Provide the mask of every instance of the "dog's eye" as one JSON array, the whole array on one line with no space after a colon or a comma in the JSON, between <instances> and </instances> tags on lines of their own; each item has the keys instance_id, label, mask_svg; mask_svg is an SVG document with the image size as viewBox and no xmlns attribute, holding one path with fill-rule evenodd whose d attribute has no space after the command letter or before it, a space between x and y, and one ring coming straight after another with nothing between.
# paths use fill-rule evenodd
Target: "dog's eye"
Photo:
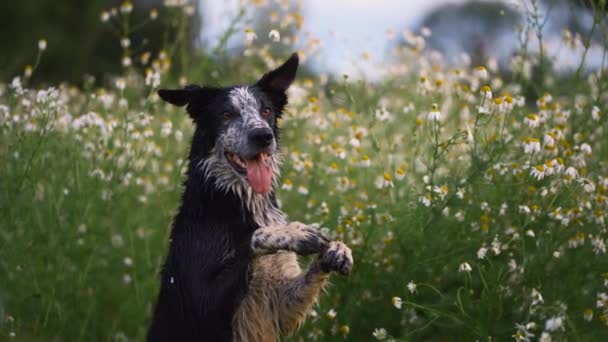
<instances>
[{"instance_id":1,"label":"dog's eye","mask_svg":"<svg viewBox=\"0 0 608 342\"><path fill-rule=\"evenodd\" d=\"M232 112L228 111L224 111L222 115L222 116L225 121L227 121L233 118L234 114Z\"/></svg>"},{"instance_id":2,"label":"dog's eye","mask_svg":"<svg viewBox=\"0 0 608 342\"><path fill-rule=\"evenodd\" d=\"M272 111L269 107L265 107L262 111L262 115L264 118L268 118L272 115Z\"/></svg>"}]
</instances>

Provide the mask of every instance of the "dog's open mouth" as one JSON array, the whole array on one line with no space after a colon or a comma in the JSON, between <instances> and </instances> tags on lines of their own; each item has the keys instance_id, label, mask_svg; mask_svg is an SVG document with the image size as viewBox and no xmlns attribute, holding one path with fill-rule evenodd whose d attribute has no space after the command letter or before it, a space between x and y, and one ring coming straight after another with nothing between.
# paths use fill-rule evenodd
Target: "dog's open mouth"
<instances>
[{"instance_id":1,"label":"dog's open mouth","mask_svg":"<svg viewBox=\"0 0 608 342\"><path fill-rule=\"evenodd\" d=\"M229 163L236 172L244 176L254 192L259 193L265 193L270 192L272 183L272 168L269 162L269 155L266 153L261 153L250 159L243 158L232 152L226 152L225 155Z\"/></svg>"}]
</instances>

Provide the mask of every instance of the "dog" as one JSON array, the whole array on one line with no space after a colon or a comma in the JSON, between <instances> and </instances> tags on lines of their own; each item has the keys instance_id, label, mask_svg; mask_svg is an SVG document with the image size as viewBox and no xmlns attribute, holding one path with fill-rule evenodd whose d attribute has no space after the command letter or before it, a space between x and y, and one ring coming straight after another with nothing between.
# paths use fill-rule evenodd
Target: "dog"
<instances>
[{"instance_id":1,"label":"dog","mask_svg":"<svg viewBox=\"0 0 608 342\"><path fill-rule=\"evenodd\" d=\"M177 106L185 106L195 126L189 157L189 164L180 208L173 221L169 249L161 274L161 285L151 324L147 334L148 341L278 341L281 336L292 334L302 324L327 282L331 272L348 275L354 265L351 251L343 242L329 240L316 225L289 221L278 205L274 190L279 176L279 128L277 123L287 103L287 90L295 78L299 62L298 55L294 53L283 65L265 74L254 84L219 88L213 87L187 86L183 89L159 90L158 94L162 100ZM298 264L297 255L317 255L304 272Z\"/></svg>"}]
</instances>

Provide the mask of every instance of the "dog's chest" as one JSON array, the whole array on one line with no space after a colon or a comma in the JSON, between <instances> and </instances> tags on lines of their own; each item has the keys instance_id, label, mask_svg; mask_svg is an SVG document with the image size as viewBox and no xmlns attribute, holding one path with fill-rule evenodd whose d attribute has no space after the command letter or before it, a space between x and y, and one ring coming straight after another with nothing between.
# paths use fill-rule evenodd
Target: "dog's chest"
<instances>
[{"instance_id":1,"label":"dog's chest","mask_svg":"<svg viewBox=\"0 0 608 342\"><path fill-rule=\"evenodd\" d=\"M251 264L252 270L248 291L240 304L233 321L234 342L279 342L280 334L278 305L287 285L286 280L295 278L301 271L296 255L292 252L281 251L274 254L254 257Z\"/></svg>"},{"instance_id":2,"label":"dog's chest","mask_svg":"<svg viewBox=\"0 0 608 342\"><path fill-rule=\"evenodd\" d=\"M255 222L259 227L263 227L275 225L283 225L287 224L287 219L281 210L272 205L265 205L261 206L252 208L252 212L253 218Z\"/></svg>"},{"instance_id":3,"label":"dog's chest","mask_svg":"<svg viewBox=\"0 0 608 342\"><path fill-rule=\"evenodd\" d=\"M296 255L291 252L282 251L274 254L254 257L250 265L250 279L247 292L238 309L233 322L234 342L271 342L278 341L280 335L276 309L276 304L279 300L279 295L285 284L285 279L294 277L301 272ZM287 216L268 201L265 206L254 207L251 211L257 225L261 227L287 224Z\"/></svg>"}]
</instances>

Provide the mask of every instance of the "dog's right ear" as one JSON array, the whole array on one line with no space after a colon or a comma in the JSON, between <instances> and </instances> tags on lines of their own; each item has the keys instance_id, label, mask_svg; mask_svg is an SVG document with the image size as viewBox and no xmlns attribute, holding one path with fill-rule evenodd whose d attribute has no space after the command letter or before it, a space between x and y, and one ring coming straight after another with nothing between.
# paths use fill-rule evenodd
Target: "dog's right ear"
<instances>
[{"instance_id":1,"label":"dog's right ear","mask_svg":"<svg viewBox=\"0 0 608 342\"><path fill-rule=\"evenodd\" d=\"M158 95L165 101L174 105L179 106L183 106L189 103L192 99L195 92L199 87L194 85L190 85L182 89L162 89L158 90Z\"/></svg>"},{"instance_id":2,"label":"dog's right ear","mask_svg":"<svg viewBox=\"0 0 608 342\"><path fill-rule=\"evenodd\" d=\"M297 53L293 53L287 61L277 68L265 74L256 84L263 90L272 94L285 94L286 91L295 79L299 63L299 58Z\"/></svg>"}]
</instances>

